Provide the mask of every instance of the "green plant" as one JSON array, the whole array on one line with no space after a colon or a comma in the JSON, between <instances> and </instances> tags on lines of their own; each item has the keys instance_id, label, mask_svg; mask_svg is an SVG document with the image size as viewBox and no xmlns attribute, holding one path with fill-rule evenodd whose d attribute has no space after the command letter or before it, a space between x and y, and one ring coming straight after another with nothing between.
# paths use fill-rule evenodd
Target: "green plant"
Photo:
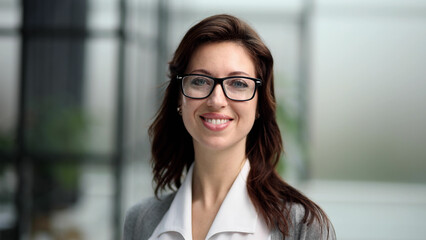
<instances>
[{"instance_id":1,"label":"green plant","mask_svg":"<svg viewBox=\"0 0 426 240\"><path fill-rule=\"evenodd\" d=\"M41 100L32 102L29 106L29 110L26 116L25 134L26 146L27 151L31 154L35 154L41 161L34 165L33 179L35 188L33 192L34 202L35 208L42 212L48 212L53 209L63 208L77 201L79 194L79 183L81 170L79 159L73 159L73 156L82 156L87 150L86 134L88 127L89 119L83 108L75 104L65 104L52 96ZM43 156L49 158L44 162Z\"/></svg>"},{"instance_id":2,"label":"green plant","mask_svg":"<svg viewBox=\"0 0 426 240\"><path fill-rule=\"evenodd\" d=\"M40 104L31 106L27 118L28 120L26 126L26 145L29 150L34 151L72 153L81 153L86 151L85 135L89 121L87 115L81 107L73 106L62 106L53 99L42 101Z\"/></svg>"}]
</instances>

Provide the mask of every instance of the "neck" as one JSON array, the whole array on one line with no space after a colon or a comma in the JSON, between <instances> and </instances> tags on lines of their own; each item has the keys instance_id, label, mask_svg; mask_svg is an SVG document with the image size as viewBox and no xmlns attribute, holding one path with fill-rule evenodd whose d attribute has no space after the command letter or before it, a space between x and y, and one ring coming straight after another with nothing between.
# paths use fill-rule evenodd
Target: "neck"
<instances>
[{"instance_id":1,"label":"neck","mask_svg":"<svg viewBox=\"0 0 426 240\"><path fill-rule=\"evenodd\" d=\"M245 144L240 144L231 148L219 151L215 150L206 149L194 143L195 163L194 167L192 188L193 190L192 196L193 202L200 201L205 207L217 205L221 203L225 197L239 173L246 159L245 152Z\"/></svg>"}]
</instances>

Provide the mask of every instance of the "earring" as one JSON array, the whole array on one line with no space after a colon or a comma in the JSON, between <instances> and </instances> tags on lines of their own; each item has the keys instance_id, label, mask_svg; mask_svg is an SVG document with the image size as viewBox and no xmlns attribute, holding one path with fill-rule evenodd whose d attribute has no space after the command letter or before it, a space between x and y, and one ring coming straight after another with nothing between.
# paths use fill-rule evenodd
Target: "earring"
<instances>
[{"instance_id":1,"label":"earring","mask_svg":"<svg viewBox=\"0 0 426 240\"><path fill-rule=\"evenodd\" d=\"M256 113L256 119L259 119L260 117L260 113Z\"/></svg>"},{"instance_id":2,"label":"earring","mask_svg":"<svg viewBox=\"0 0 426 240\"><path fill-rule=\"evenodd\" d=\"M181 107L177 107L177 111L179 115L182 115L182 111Z\"/></svg>"}]
</instances>

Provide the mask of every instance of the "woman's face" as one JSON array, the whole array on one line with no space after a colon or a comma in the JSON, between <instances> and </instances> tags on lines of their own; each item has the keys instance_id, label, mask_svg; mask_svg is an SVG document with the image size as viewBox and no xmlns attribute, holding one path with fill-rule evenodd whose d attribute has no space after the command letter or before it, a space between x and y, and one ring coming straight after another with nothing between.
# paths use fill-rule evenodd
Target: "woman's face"
<instances>
[{"instance_id":1,"label":"woman's face","mask_svg":"<svg viewBox=\"0 0 426 240\"><path fill-rule=\"evenodd\" d=\"M239 102L228 99L223 92L222 88L218 83L208 98L204 99L191 99L186 97L181 94L181 99L180 103L182 111L182 116L185 127L192 137L194 142L194 147L198 147L207 148L213 150L223 150L238 146L245 149L246 139L255 121L257 103L258 99L257 94L250 101ZM233 42L222 42L218 43L209 43L199 46L193 54L186 71L187 74L202 74L218 78L222 78L232 76L239 76L256 77L254 63L247 51L243 46Z\"/></svg>"}]
</instances>

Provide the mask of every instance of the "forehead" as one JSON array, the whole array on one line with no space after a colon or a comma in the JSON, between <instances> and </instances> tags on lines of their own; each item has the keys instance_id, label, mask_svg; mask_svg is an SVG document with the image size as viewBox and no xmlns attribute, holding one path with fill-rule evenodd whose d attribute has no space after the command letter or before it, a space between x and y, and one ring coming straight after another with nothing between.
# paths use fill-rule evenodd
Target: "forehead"
<instances>
[{"instance_id":1,"label":"forehead","mask_svg":"<svg viewBox=\"0 0 426 240\"><path fill-rule=\"evenodd\" d=\"M191 57L186 70L186 74L201 69L216 75L216 77L227 75L232 72L246 72L250 76L255 77L255 64L248 50L240 43L229 41L224 42L206 43L196 48Z\"/></svg>"}]
</instances>

